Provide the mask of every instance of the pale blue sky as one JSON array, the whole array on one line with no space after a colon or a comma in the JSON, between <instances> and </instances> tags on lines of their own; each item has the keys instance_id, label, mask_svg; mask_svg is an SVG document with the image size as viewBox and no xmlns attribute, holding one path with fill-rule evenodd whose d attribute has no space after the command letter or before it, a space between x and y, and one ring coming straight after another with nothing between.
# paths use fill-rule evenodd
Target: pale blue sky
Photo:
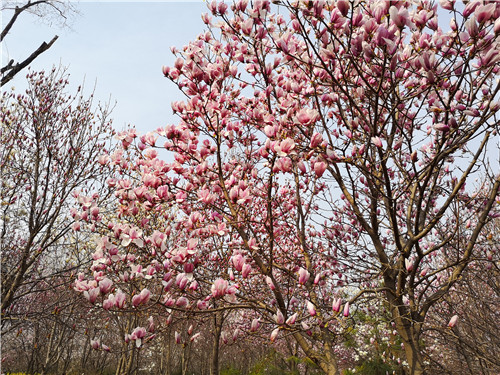
<instances>
[{"instance_id":1,"label":"pale blue sky","mask_svg":"<svg viewBox=\"0 0 500 375\"><path fill-rule=\"evenodd\" d=\"M171 45L180 48L205 30L205 25L201 19L201 14L207 12L206 3L201 1L183 2L79 2L76 6L80 14L72 17L69 28L52 27L27 14L20 17L8 36L4 40L2 48L2 65L12 57L17 61L25 58L44 41L50 41L55 34L60 37L51 48L36 59L31 66L33 70L49 70L52 66L61 64L68 67L71 85L75 87L84 81L88 93L96 83L95 97L102 101L107 101L111 95L111 102L118 102L112 114L115 128L121 129L127 124L132 124L142 133L178 121L172 114L170 102L184 98L174 85L161 74L162 65L173 65L174 58L170 50ZM18 92L24 87L26 69L2 89L14 86ZM1 23L9 21L7 15Z\"/></svg>"}]
</instances>

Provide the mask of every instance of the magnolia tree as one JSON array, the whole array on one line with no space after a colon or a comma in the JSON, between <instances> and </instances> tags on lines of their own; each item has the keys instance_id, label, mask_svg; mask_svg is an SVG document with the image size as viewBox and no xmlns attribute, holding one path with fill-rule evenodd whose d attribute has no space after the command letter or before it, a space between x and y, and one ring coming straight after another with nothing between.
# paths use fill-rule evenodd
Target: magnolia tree
<instances>
[{"instance_id":1,"label":"magnolia tree","mask_svg":"<svg viewBox=\"0 0 500 375\"><path fill-rule=\"evenodd\" d=\"M86 201L80 212L102 230L90 274L80 276L75 287L96 303L108 309L147 309L152 305L194 315L233 310L238 326L230 335L269 333L271 342L289 335L326 374L339 374L346 330L356 323L356 312L375 313L366 302L373 298L382 299L405 357L404 363L412 374L425 374L428 368L424 335L429 310L447 295L471 260L485 251L475 243L484 236L485 225L498 214L500 175L488 151L498 130L500 4L471 1L464 5L449 1L339 1L251 2L243 0L230 5L212 2L202 18L209 30L180 50L172 50L178 57L173 67L165 67L162 72L182 90L187 99L171 104L181 121L140 137L132 131L119 134L123 150L112 155L108 161L118 172L110 184L119 200L117 220L92 215L93 200ZM156 147L173 152L173 163L160 160ZM148 330L132 337L141 346ZM128 149L140 154L131 158ZM478 177L485 183L473 185Z\"/></svg>"}]
</instances>

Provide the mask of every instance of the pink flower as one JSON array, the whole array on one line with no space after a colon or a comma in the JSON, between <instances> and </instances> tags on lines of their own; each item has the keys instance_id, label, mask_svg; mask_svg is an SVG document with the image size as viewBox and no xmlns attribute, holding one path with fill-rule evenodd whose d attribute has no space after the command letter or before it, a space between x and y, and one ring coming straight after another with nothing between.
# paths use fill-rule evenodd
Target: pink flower
<instances>
[{"instance_id":1,"label":"pink flower","mask_svg":"<svg viewBox=\"0 0 500 375\"><path fill-rule=\"evenodd\" d=\"M288 325L291 325L295 324L298 314L296 313L295 313L289 317L286 321L287 326Z\"/></svg>"},{"instance_id":2,"label":"pink flower","mask_svg":"<svg viewBox=\"0 0 500 375\"><path fill-rule=\"evenodd\" d=\"M455 0L438 0L441 7L447 10L452 10L454 5Z\"/></svg>"},{"instance_id":3,"label":"pink flower","mask_svg":"<svg viewBox=\"0 0 500 375\"><path fill-rule=\"evenodd\" d=\"M413 262L410 260L406 258L405 261L405 267L407 271L407 272L411 272L413 269Z\"/></svg>"},{"instance_id":4,"label":"pink flower","mask_svg":"<svg viewBox=\"0 0 500 375\"><path fill-rule=\"evenodd\" d=\"M332 309L333 311L338 313L340 310L340 309L342 302L340 298L336 299L335 298L332 304Z\"/></svg>"},{"instance_id":5,"label":"pink flower","mask_svg":"<svg viewBox=\"0 0 500 375\"><path fill-rule=\"evenodd\" d=\"M251 325L250 330L251 332L255 332L259 329L260 325L259 319L253 319Z\"/></svg>"},{"instance_id":6,"label":"pink flower","mask_svg":"<svg viewBox=\"0 0 500 375\"><path fill-rule=\"evenodd\" d=\"M211 291L212 291L212 296L215 298L219 298L224 297L228 288L228 284L227 280L221 279L219 278L213 283Z\"/></svg>"},{"instance_id":7,"label":"pink flower","mask_svg":"<svg viewBox=\"0 0 500 375\"><path fill-rule=\"evenodd\" d=\"M496 5L494 3L490 3L490 4L480 6L476 8L475 12L474 12L478 22L482 23L489 20L493 15L494 14Z\"/></svg>"},{"instance_id":8,"label":"pink flower","mask_svg":"<svg viewBox=\"0 0 500 375\"><path fill-rule=\"evenodd\" d=\"M282 325L284 322L284 316L278 308L276 315L274 316L276 317L274 317L277 324Z\"/></svg>"},{"instance_id":9,"label":"pink flower","mask_svg":"<svg viewBox=\"0 0 500 375\"><path fill-rule=\"evenodd\" d=\"M265 280L268 285L269 286L271 290L275 290L275 286L271 278L272 277L266 276Z\"/></svg>"},{"instance_id":10,"label":"pink flower","mask_svg":"<svg viewBox=\"0 0 500 375\"><path fill-rule=\"evenodd\" d=\"M126 296L121 290L118 290L116 294L115 299L116 307L121 308L122 308L125 306L125 302Z\"/></svg>"},{"instance_id":11,"label":"pink flower","mask_svg":"<svg viewBox=\"0 0 500 375\"><path fill-rule=\"evenodd\" d=\"M308 171L307 170L304 162L303 161L299 161L297 164L298 169L304 174Z\"/></svg>"},{"instance_id":12,"label":"pink flower","mask_svg":"<svg viewBox=\"0 0 500 375\"><path fill-rule=\"evenodd\" d=\"M99 287L101 294L105 294L112 290L111 289L113 284L113 283L110 279L106 278L105 278L100 281L99 282Z\"/></svg>"},{"instance_id":13,"label":"pink flower","mask_svg":"<svg viewBox=\"0 0 500 375\"><path fill-rule=\"evenodd\" d=\"M305 108L306 109L301 109L297 114L297 119L300 124L305 125L310 123L316 121L318 115L317 111L313 109Z\"/></svg>"},{"instance_id":14,"label":"pink flower","mask_svg":"<svg viewBox=\"0 0 500 375\"><path fill-rule=\"evenodd\" d=\"M98 350L100 347L100 340L90 340L91 346L94 350Z\"/></svg>"},{"instance_id":15,"label":"pink flower","mask_svg":"<svg viewBox=\"0 0 500 375\"><path fill-rule=\"evenodd\" d=\"M267 137L272 138L276 135L278 130L277 126L266 125L264 128L264 133L265 133Z\"/></svg>"},{"instance_id":16,"label":"pink flower","mask_svg":"<svg viewBox=\"0 0 500 375\"><path fill-rule=\"evenodd\" d=\"M177 285L179 289L184 290L187 285L187 284L189 281L185 273L181 273L176 276L176 285Z\"/></svg>"},{"instance_id":17,"label":"pink flower","mask_svg":"<svg viewBox=\"0 0 500 375\"><path fill-rule=\"evenodd\" d=\"M98 295L99 297L100 289L98 288L93 288L87 291L84 291L84 296L90 303L94 304L96 302Z\"/></svg>"},{"instance_id":18,"label":"pink flower","mask_svg":"<svg viewBox=\"0 0 500 375\"><path fill-rule=\"evenodd\" d=\"M188 306L188 302L187 298L183 297L179 297L176 302L176 306L180 308L184 308Z\"/></svg>"},{"instance_id":19,"label":"pink flower","mask_svg":"<svg viewBox=\"0 0 500 375\"><path fill-rule=\"evenodd\" d=\"M72 227L71 225L72 230L76 231L80 231L81 227L81 225L79 221L75 221L72 225Z\"/></svg>"},{"instance_id":20,"label":"pink flower","mask_svg":"<svg viewBox=\"0 0 500 375\"><path fill-rule=\"evenodd\" d=\"M311 138L310 144L309 147L311 148L315 148L320 145L323 141L322 135L316 132L315 132Z\"/></svg>"},{"instance_id":21,"label":"pink flower","mask_svg":"<svg viewBox=\"0 0 500 375\"><path fill-rule=\"evenodd\" d=\"M314 171L317 178L320 178L323 174L325 171L327 167L327 164L324 162L315 162L314 165Z\"/></svg>"},{"instance_id":22,"label":"pink flower","mask_svg":"<svg viewBox=\"0 0 500 375\"><path fill-rule=\"evenodd\" d=\"M245 263L245 261L244 257L240 254L237 254L232 257L232 259L233 265L238 272L241 272L243 267Z\"/></svg>"},{"instance_id":23,"label":"pink flower","mask_svg":"<svg viewBox=\"0 0 500 375\"><path fill-rule=\"evenodd\" d=\"M242 30L244 34L248 35L250 34L252 30L253 24L254 23L252 18L248 18L248 19L241 23L241 30Z\"/></svg>"},{"instance_id":24,"label":"pink flower","mask_svg":"<svg viewBox=\"0 0 500 375\"><path fill-rule=\"evenodd\" d=\"M151 292L146 288L144 288L139 295L140 299L141 297L141 302L142 304L146 304L149 301Z\"/></svg>"},{"instance_id":25,"label":"pink flower","mask_svg":"<svg viewBox=\"0 0 500 375\"><path fill-rule=\"evenodd\" d=\"M379 148L383 147L382 146L382 142L381 140L377 135L376 137L372 137L371 140L374 145Z\"/></svg>"},{"instance_id":26,"label":"pink flower","mask_svg":"<svg viewBox=\"0 0 500 375\"><path fill-rule=\"evenodd\" d=\"M197 333L190 337L190 341L192 342L196 341L201 334L199 331L198 333Z\"/></svg>"},{"instance_id":27,"label":"pink flower","mask_svg":"<svg viewBox=\"0 0 500 375\"><path fill-rule=\"evenodd\" d=\"M236 341L240 334L240 330L237 328L236 328L233 333L232 337L233 341Z\"/></svg>"},{"instance_id":28,"label":"pink flower","mask_svg":"<svg viewBox=\"0 0 500 375\"><path fill-rule=\"evenodd\" d=\"M302 268L300 268L299 273L299 283L303 285L307 282L310 276L310 273L306 270Z\"/></svg>"},{"instance_id":29,"label":"pink flower","mask_svg":"<svg viewBox=\"0 0 500 375\"><path fill-rule=\"evenodd\" d=\"M348 1L346 0L338 0L336 4L336 5L338 9L344 17L346 16L350 8L350 5Z\"/></svg>"},{"instance_id":30,"label":"pink flower","mask_svg":"<svg viewBox=\"0 0 500 375\"><path fill-rule=\"evenodd\" d=\"M242 277L245 278L249 275L252 269L250 265L247 263L245 263L242 268Z\"/></svg>"},{"instance_id":31,"label":"pink flower","mask_svg":"<svg viewBox=\"0 0 500 375\"><path fill-rule=\"evenodd\" d=\"M151 315L148 319L148 327L147 331L151 333L154 333L155 329L155 327L154 320L152 316Z\"/></svg>"},{"instance_id":32,"label":"pink flower","mask_svg":"<svg viewBox=\"0 0 500 375\"><path fill-rule=\"evenodd\" d=\"M146 333L146 329L143 327L136 327L130 336L131 341L132 340L135 340L136 346L138 349L142 344L143 340L141 340L145 337Z\"/></svg>"},{"instance_id":33,"label":"pink flower","mask_svg":"<svg viewBox=\"0 0 500 375\"><path fill-rule=\"evenodd\" d=\"M279 332L279 328L277 328L273 330L270 337L270 341L273 342L276 338Z\"/></svg>"},{"instance_id":34,"label":"pink flower","mask_svg":"<svg viewBox=\"0 0 500 375\"><path fill-rule=\"evenodd\" d=\"M349 315L349 306L350 306L349 302L347 302L344 307L343 314L344 317L348 317Z\"/></svg>"},{"instance_id":35,"label":"pink flower","mask_svg":"<svg viewBox=\"0 0 500 375\"><path fill-rule=\"evenodd\" d=\"M458 315L454 315L450 320L448 324L449 329L450 328L454 328L456 324L458 319Z\"/></svg>"},{"instance_id":36,"label":"pink flower","mask_svg":"<svg viewBox=\"0 0 500 375\"><path fill-rule=\"evenodd\" d=\"M198 301L197 304L197 308L201 310L204 310L208 308L208 303L205 301Z\"/></svg>"},{"instance_id":37,"label":"pink flower","mask_svg":"<svg viewBox=\"0 0 500 375\"><path fill-rule=\"evenodd\" d=\"M494 26L494 30L495 34L500 34L500 18L499 18L495 21Z\"/></svg>"},{"instance_id":38,"label":"pink flower","mask_svg":"<svg viewBox=\"0 0 500 375\"><path fill-rule=\"evenodd\" d=\"M441 123L436 123L438 124L434 124L433 126L435 130L443 132L447 132L451 129L450 128L447 124Z\"/></svg>"},{"instance_id":39,"label":"pink flower","mask_svg":"<svg viewBox=\"0 0 500 375\"><path fill-rule=\"evenodd\" d=\"M288 138L286 138L286 139L280 142L279 151L277 152L279 156L285 156L289 154L295 147L295 143L292 139Z\"/></svg>"},{"instance_id":40,"label":"pink flower","mask_svg":"<svg viewBox=\"0 0 500 375\"><path fill-rule=\"evenodd\" d=\"M403 7L399 9L395 6L391 6L389 9L390 18L398 28L403 28L409 21L409 17L408 10L404 8Z\"/></svg>"},{"instance_id":41,"label":"pink flower","mask_svg":"<svg viewBox=\"0 0 500 375\"><path fill-rule=\"evenodd\" d=\"M311 316L315 316L317 312L316 311L315 307L313 303L309 301L307 301L307 309L309 313Z\"/></svg>"}]
</instances>

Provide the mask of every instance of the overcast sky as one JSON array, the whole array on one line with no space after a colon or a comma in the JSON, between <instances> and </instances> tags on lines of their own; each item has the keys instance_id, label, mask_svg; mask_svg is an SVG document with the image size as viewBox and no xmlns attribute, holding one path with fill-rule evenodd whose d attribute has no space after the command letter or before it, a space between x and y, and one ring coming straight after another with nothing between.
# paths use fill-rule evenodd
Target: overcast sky
<instances>
[{"instance_id":1,"label":"overcast sky","mask_svg":"<svg viewBox=\"0 0 500 375\"><path fill-rule=\"evenodd\" d=\"M112 114L115 129L121 129L127 124L135 125L140 132L146 132L177 121L172 114L170 103L183 98L175 86L161 74L162 65L173 65L174 58L170 50L171 45L180 48L205 30L205 26L201 19L201 14L207 12L206 3L201 1L165 2L122 2L102 1L75 3L79 14L69 17L69 27L62 28L56 24L51 26L46 22L40 22L32 15L22 14L2 45L2 67L9 59L22 60L30 54L44 41L49 42L55 34L60 36L52 47L36 59L31 66L33 70L50 70L52 66L61 64L67 67L70 75L70 82L74 88L84 81L88 92L96 85L95 96L102 101L107 101L111 96L111 102L118 102ZM16 87L16 92L24 88L26 69L3 88ZM8 21L8 14L3 16L2 25Z\"/></svg>"}]
</instances>

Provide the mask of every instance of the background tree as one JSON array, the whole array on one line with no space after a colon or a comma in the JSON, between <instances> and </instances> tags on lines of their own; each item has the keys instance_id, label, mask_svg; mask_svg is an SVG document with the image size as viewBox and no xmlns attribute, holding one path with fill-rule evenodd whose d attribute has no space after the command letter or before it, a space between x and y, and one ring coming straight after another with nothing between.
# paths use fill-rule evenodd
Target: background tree
<instances>
[{"instance_id":1,"label":"background tree","mask_svg":"<svg viewBox=\"0 0 500 375\"><path fill-rule=\"evenodd\" d=\"M11 31L19 16L25 13L33 14L38 17L50 20L54 20L54 16L58 23L64 24L68 14L75 11L71 3L57 0L30 0L24 3L20 3L16 1L3 1L1 7L2 14L6 15L12 12L10 19L4 25L0 37L0 42L4 42L4 40ZM31 64L33 60L51 47L57 39L56 34L48 43L44 41L41 45L26 58L22 61L16 62L13 58L5 65L1 69L1 81L0 86L2 86L11 80L18 73L23 69Z\"/></svg>"},{"instance_id":2,"label":"background tree","mask_svg":"<svg viewBox=\"0 0 500 375\"><path fill-rule=\"evenodd\" d=\"M92 98L85 99L79 87L74 97L66 93L67 75L62 71L54 68L51 72L29 73L28 78L29 87L24 95L7 92L2 94L1 127L1 160L2 186L0 199L2 206L1 242L2 250L2 329L8 329L10 320L23 318L22 305L36 293L43 293L52 282L68 286L67 272L81 265L86 259L82 250L84 243L79 243L69 230L79 225L70 215L70 210L76 200L72 194L77 189L84 190L103 183L106 176L98 159L109 140L112 132L108 118L109 108L100 106L94 109Z\"/></svg>"},{"instance_id":3,"label":"background tree","mask_svg":"<svg viewBox=\"0 0 500 375\"><path fill-rule=\"evenodd\" d=\"M498 360L500 347L498 327L497 323L500 313L499 257L499 220L495 219L488 224L483 236L478 239L477 246L483 248L472 261L470 266L461 276L448 295L430 311L431 318L426 328L427 341L431 343L429 359L434 367L433 371L451 374L463 374L466 368L469 373L480 374L493 374L499 371L500 364ZM448 324L454 318L456 322Z\"/></svg>"}]
</instances>

